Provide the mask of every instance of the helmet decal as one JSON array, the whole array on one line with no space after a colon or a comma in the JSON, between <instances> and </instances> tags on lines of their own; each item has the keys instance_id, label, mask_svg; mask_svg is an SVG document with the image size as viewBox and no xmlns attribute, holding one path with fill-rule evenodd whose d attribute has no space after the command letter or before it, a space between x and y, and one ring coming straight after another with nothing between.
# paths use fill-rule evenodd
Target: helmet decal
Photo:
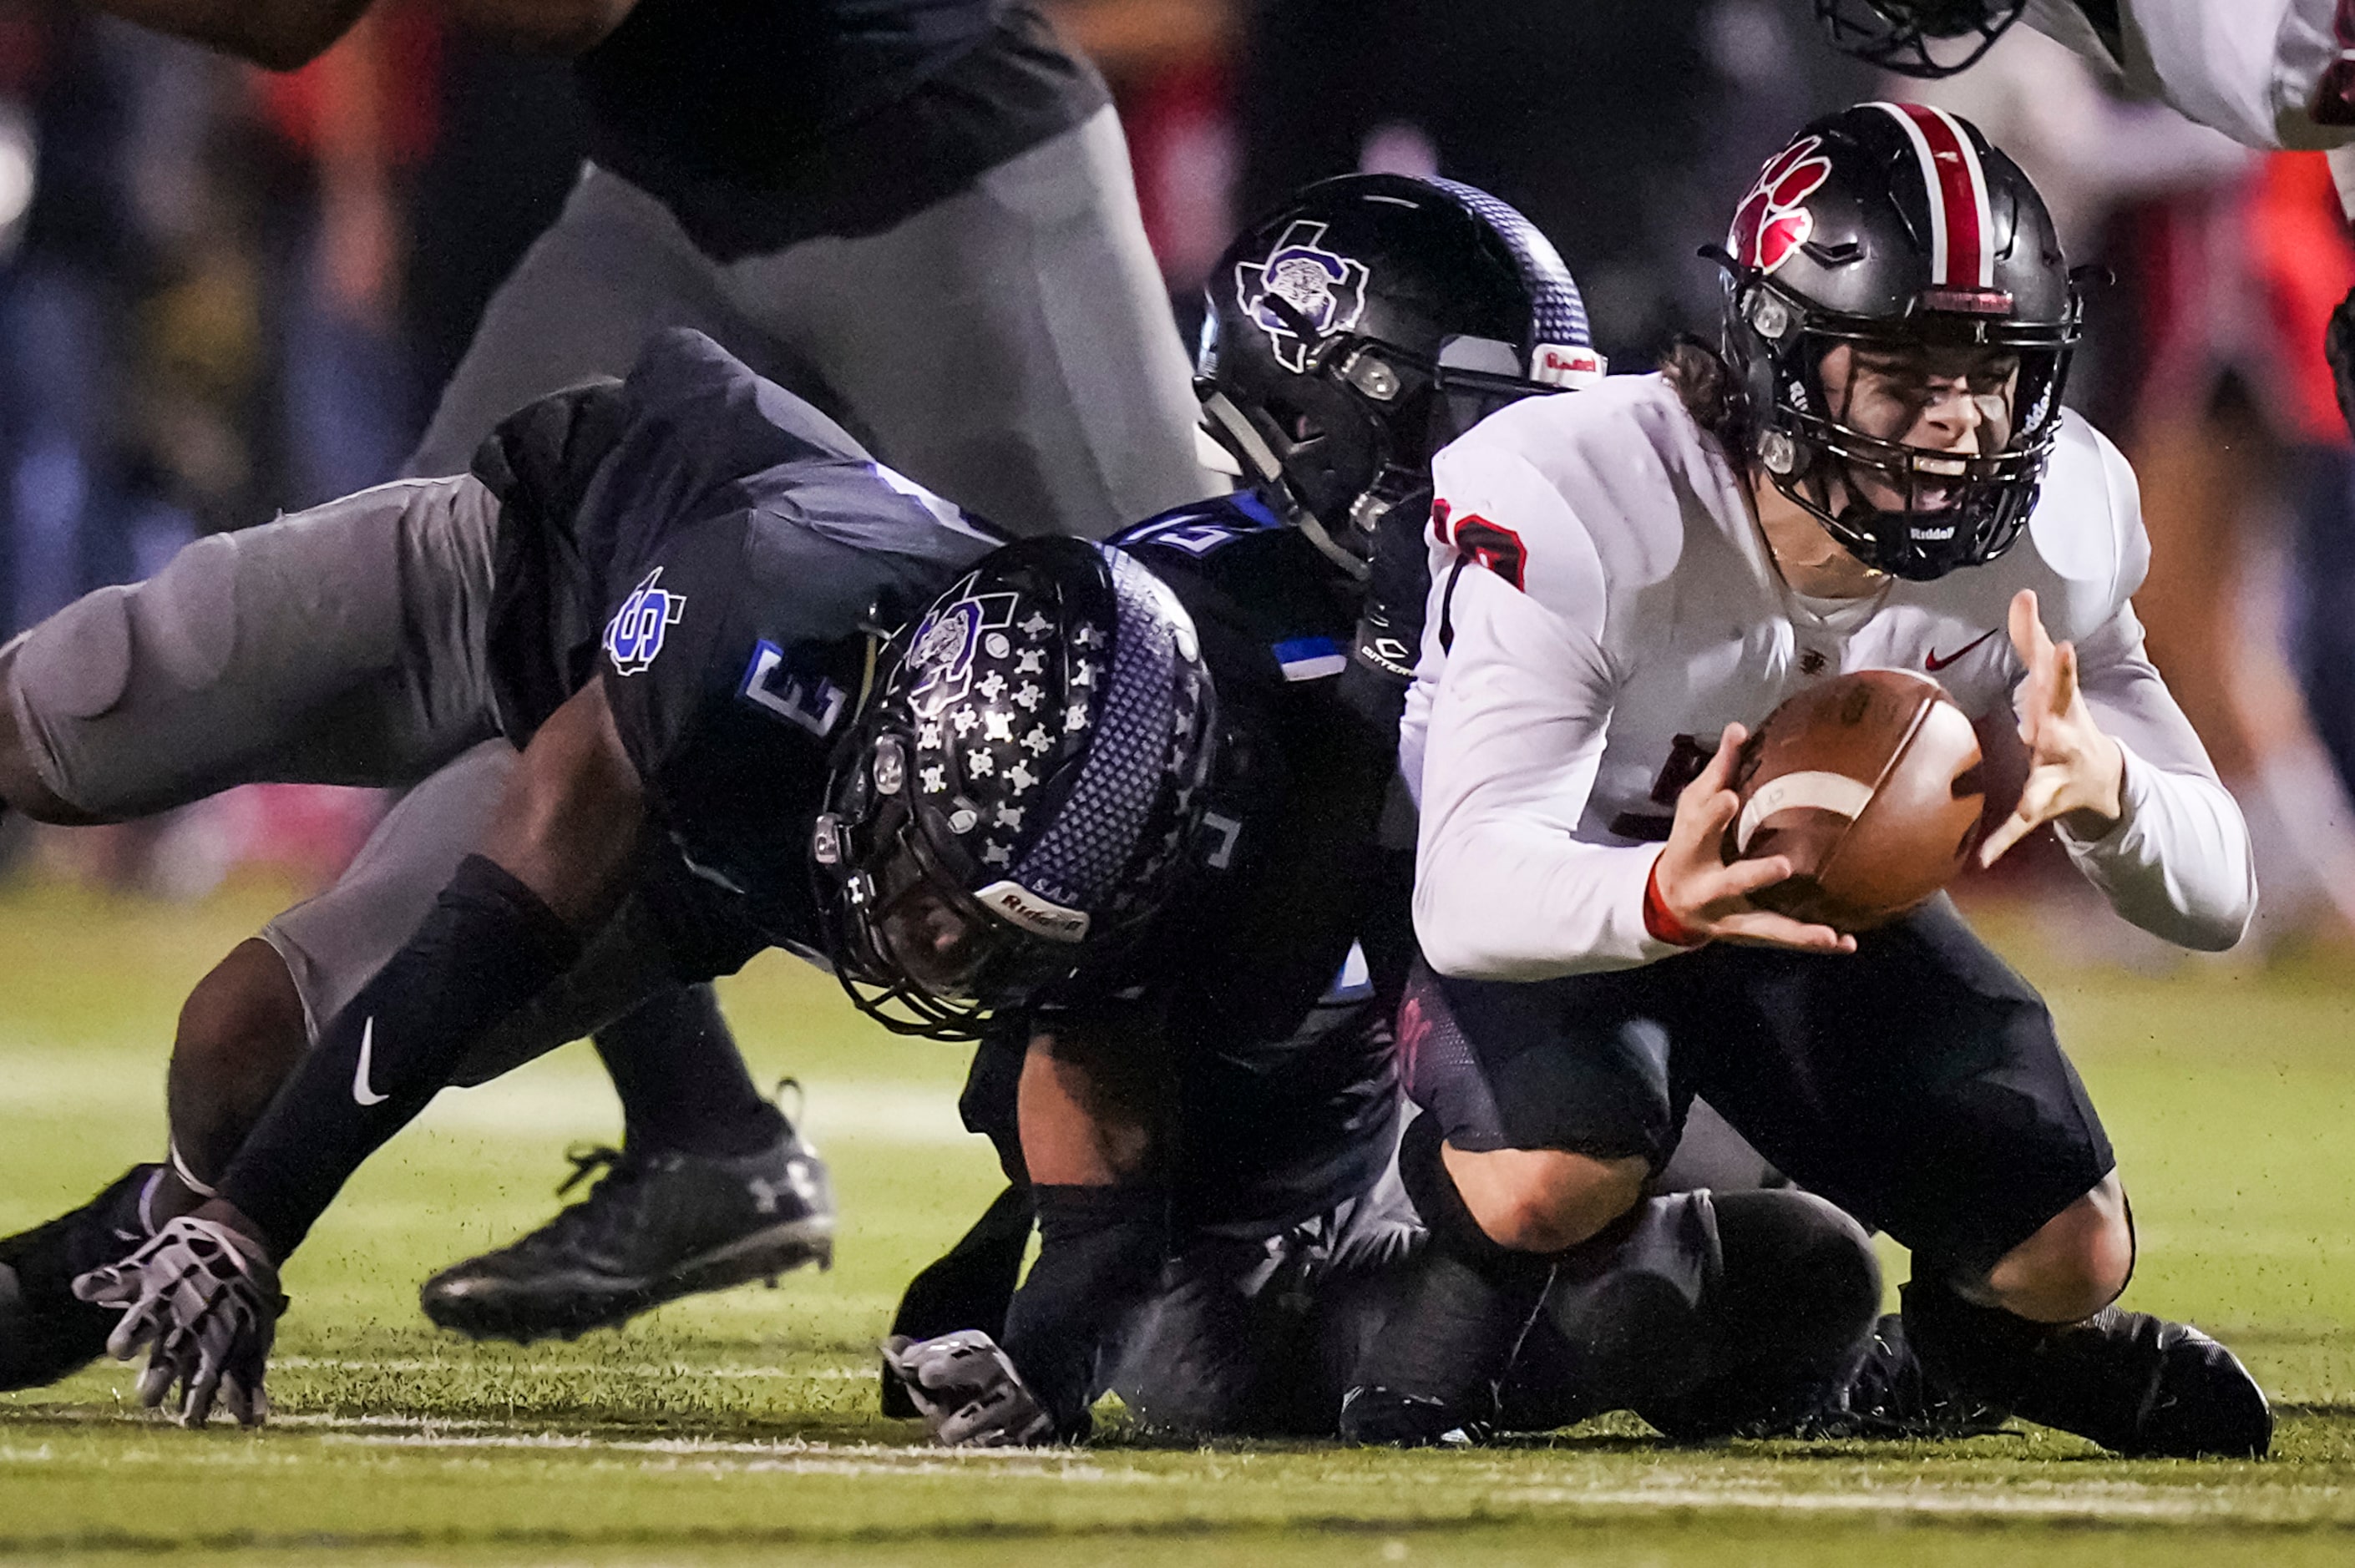
<instances>
[{"instance_id":1,"label":"helmet decal","mask_svg":"<svg viewBox=\"0 0 2355 1568\"><path fill-rule=\"evenodd\" d=\"M1269 303L1271 298L1281 301L1319 337L1355 327L1363 311L1369 271L1363 263L1317 245L1329 225L1303 219L1289 226L1263 262L1239 262L1236 267L1237 297L1243 313L1269 335L1277 363L1295 373L1305 370L1306 347L1293 319Z\"/></svg>"},{"instance_id":2,"label":"helmet decal","mask_svg":"<svg viewBox=\"0 0 2355 1568\"><path fill-rule=\"evenodd\" d=\"M1112 659L1106 662L1101 633L1082 641L1083 626L1073 635L1069 685L1091 692L1102 724L1066 804L1016 865L1013 877L1036 894L1060 904L1093 907L1108 901L1157 801L1153 786L1167 768L1172 739L1194 734L1203 689L1185 667L1198 659L1190 619L1168 589L1135 560L1115 551L1105 554L1119 599L1119 621ZM1180 811L1191 804L1192 786L1178 788ZM1086 724L1087 708L1076 701L1067 716ZM1174 841L1159 850L1165 855L1178 847Z\"/></svg>"},{"instance_id":3,"label":"helmet decal","mask_svg":"<svg viewBox=\"0 0 2355 1568\"><path fill-rule=\"evenodd\" d=\"M1909 103L1876 102L1867 106L1886 112L1903 128L1915 153L1927 196L1931 228L1931 266L1933 286L1952 289L1987 289L1993 286L1995 257L1991 236L1993 225L1984 168L1970 137L1953 115L1941 109Z\"/></svg>"},{"instance_id":4,"label":"helmet decal","mask_svg":"<svg viewBox=\"0 0 2355 1568\"><path fill-rule=\"evenodd\" d=\"M922 672L910 693L910 708L924 719L935 719L971 691L976 653L982 651L984 634L990 636L989 656L993 661L1006 658L1012 648L1004 630L1010 621L1016 597L1009 592L975 596L968 593L930 612L913 636L907 662L911 672ZM969 574L964 586L969 588L975 580Z\"/></svg>"},{"instance_id":5,"label":"helmet decal","mask_svg":"<svg viewBox=\"0 0 2355 1568\"><path fill-rule=\"evenodd\" d=\"M1590 346L1545 343L1538 344L1531 355L1530 380L1569 388L1579 388L1593 385L1604 377L1606 363L1603 355Z\"/></svg>"},{"instance_id":6,"label":"helmet decal","mask_svg":"<svg viewBox=\"0 0 2355 1568\"><path fill-rule=\"evenodd\" d=\"M1822 137L1808 134L1768 161L1737 211L1726 244L1738 263L1771 276L1814 232L1814 217L1803 204L1831 175L1833 164L1821 154Z\"/></svg>"},{"instance_id":7,"label":"helmet decal","mask_svg":"<svg viewBox=\"0 0 2355 1568\"><path fill-rule=\"evenodd\" d=\"M810 851L828 959L861 1009L901 1032L968 1039L991 1010L1020 1004L1123 951L1204 860L1192 837L1217 750L1216 694L1183 602L1146 567L1124 555L1082 541L1050 536L1005 546L982 560L886 649L879 685L836 758Z\"/></svg>"}]
</instances>

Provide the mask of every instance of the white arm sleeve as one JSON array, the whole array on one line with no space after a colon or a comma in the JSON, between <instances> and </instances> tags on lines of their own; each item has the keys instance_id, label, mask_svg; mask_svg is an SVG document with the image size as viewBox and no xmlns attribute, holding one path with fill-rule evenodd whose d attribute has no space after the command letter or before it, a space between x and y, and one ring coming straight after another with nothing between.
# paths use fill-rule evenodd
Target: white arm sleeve
<instances>
[{"instance_id":1,"label":"white arm sleeve","mask_svg":"<svg viewBox=\"0 0 2355 1568\"><path fill-rule=\"evenodd\" d=\"M2073 860L2123 918L2172 943L2201 950L2223 950L2238 943L2254 914L2257 895L2251 842L2238 805L2221 782L2200 740L2144 651L2144 633L2129 599L2148 569L2149 546L2140 516L2137 482L2123 455L2105 440L2099 443L2117 560L2114 613L2077 641L2081 686L2095 722L2124 752L2121 820L2106 834L2088 841L2056 821L2055 833Z\"/></svg>"},{"instance_id":2,"label":"white arm sleeve","mask_svg":"<svg viewBox=\"0 0 2355 1568\"><path fill-rule=\"evenodd\" d=\"M1519 981L1639 965L1679 950L1647 935L1641 908L1657 846L1615 847L1581 842L1574 838L1603 751L1614 686L1596 640L1483 567L1466 566L1458 575L1447 608L1454 636L1433 705L1423 762L1422 807L1414 910L1416 931L1427 961L1444 975Z\"/></svg>"},{"instance_id":3,"label":"white arm sleeve","mask_svg":"<svg viewBox=\"0 0 2355 1568\"><path fill-rule=\"evenodd\" d=\"M2096 722L2125 752L2121 820L2107 834L2087 841L2058 822L2054 832L2077 865L2126 920L2172 943L2200 950L2222 950L2239 942L2254 911L2257 894L2249 834L2238 806L2219 780L2196 734L2143 651L2141 628L2129 603L2107 624L2078 644L2082 687Z\"/></svg>"}]
</instances>

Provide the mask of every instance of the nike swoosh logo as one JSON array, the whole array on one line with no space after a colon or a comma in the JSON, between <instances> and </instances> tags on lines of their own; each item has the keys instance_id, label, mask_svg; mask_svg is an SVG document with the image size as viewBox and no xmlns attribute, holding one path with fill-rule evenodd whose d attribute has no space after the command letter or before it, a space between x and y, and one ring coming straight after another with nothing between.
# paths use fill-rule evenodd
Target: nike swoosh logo
<instances>
[{"instance_id":1,"label":"nike swoosh logo","mask_svg":"<svg viewBox=\"0 0 2355 1568\"><path fill-rule=\"evenodd\" d=\"M353 1098L357 1105L368 1107L383 1103L389 1097L372 1090L368 1083L372 1056L373 1016L369 1016L364 1026L352 1089Z\"/></svg>"},{"instance_id":2,"label":"nike swoosh logo","mask_svg":"<svg viewBox=\"0 0 2355 1568\"><path fill-rule=\"evenodd\" d=\"M1990 630L1952 654L1942 656L1933 651L1925 656L1925 671L1935 673L1947 667L1966 655L1996 635L1996 630Z\"/></svg>"}]
</instances>

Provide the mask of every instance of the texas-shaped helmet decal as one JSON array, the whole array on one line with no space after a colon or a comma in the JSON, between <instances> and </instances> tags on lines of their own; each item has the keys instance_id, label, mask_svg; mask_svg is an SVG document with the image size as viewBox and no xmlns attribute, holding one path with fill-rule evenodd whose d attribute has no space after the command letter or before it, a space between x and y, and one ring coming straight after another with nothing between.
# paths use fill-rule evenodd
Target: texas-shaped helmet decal
<instances>
[{"instance_id":1,"label":"texas-shaped helmet decal","mask_svg":"<svg viewBox=\"0 0 2355 1568\"><path fill-rule=\"evenodd\" d=\"M973 594L976 574L970 574L958 587L959 598L931 611L911 638L905 663L911 683L909 699L911 710L922 718L937 718L971 691L977 656L987 655L981 662L991 664L1009 657L1013 646L1002 629L1009 625L1017 596L1012 593Z\"/></svg>"},{"instance_id":2,"label":"texas-shaped helmet decal","mask_svg":"<svg viewBox=\"0 0 2355 1568\"><path fill-rule=\"evenodd\" d=\"M1269 302L1279 299L1319 337L1355 327L1363 311L1369 270L1362 263L1318 245L1328 225L1302 219L1290 225L1263 262L1239 262L1236 268L1237 300L1241 309L1269 335L1276 362L1292 372L1303 373L1307 345L1290 319Z\"/></svg>"},{"instance_id":3,"label":"texas-shaped helmet decal","mask_svg":"<svg viewBox=\"0 0 2355 1568\"><path fill-rule=\"evenodd\" d=\"M1771 275L1813 234L1813 213L1801 204L1828 179L1833 165L1819 153L1822 138L1810 134L1784 150L1766 164L1735 215L1726 245L1739 265Z\"/></svg>"}]
</instances>

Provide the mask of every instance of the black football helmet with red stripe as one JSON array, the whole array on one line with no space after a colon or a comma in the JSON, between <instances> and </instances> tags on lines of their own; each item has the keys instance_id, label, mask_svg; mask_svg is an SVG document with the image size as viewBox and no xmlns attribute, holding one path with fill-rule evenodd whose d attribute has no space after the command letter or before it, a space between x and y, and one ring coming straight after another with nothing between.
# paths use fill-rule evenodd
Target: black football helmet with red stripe
<instances>
[{"instance_id":1,"label":"black football helmet with red stripe","mask_svg":"<svg viewBox=\"0 0 2355 1568\"><path fill-rule=\"evenodd\" d=\"M1429 503L1431 454L1494 409L1522 397L1590 385L1604 373L1579 291L1551 244L1519 211L1483 190L1444 179L1360 173L1310 185L1233 241L1209 276L1196 382L1207 433L1329 558L1363 578L1385 518L1406 515L1419 530Z\"/></svg>"},{"instance_id":2,"label":"black football helmet with red stripe","mask_svg":"<svg viewBox=\"0 0 2355 1568\"><path fill-rule=\"evenodd\" d=\"M1966 122L1944 111L1913 104L1866 103L1816 121L1765 166L1739 207L1723 252L1714 253L1725 270L1724 352L1741 397L1744 440L1774 483L1866 566L1922 581L1995 558L2014 543L2034 503L2058 428L2067 368L2080 329L2082 304L2045 204L2023 173ZM1859 359L1925 357L1942 350L1994 350L2018 361L1997 449L1969 453L1918 448L1849 422L1847 388L1827 390L1825 358L1843 344ZM1899 498L1896 505L1873 505L1855 480Z\"/></svg>"}]
</instances>

